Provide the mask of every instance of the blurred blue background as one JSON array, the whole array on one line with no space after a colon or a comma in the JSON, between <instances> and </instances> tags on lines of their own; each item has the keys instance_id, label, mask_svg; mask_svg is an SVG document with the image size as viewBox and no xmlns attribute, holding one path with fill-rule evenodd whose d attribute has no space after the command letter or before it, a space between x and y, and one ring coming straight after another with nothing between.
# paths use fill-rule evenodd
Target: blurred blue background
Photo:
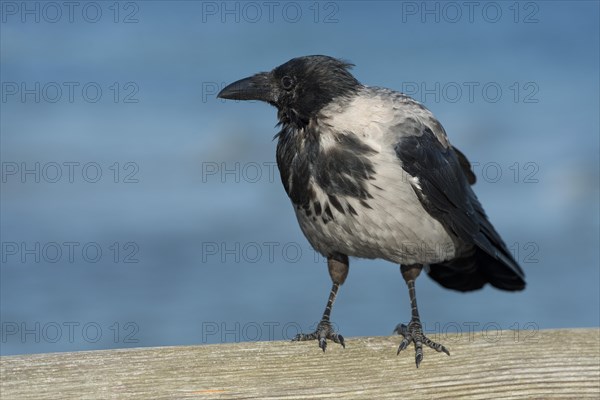
<instances>
[{"instance_id":1,"label":"blurred blue background","mask_svg":"<svg viewBox=\"0 0 600 400\"><path fill-rule=\"evenodd\" d=\"M2 264L0 269L1 355L11 354L279 339L312 329L323 311L331 283L323 259L313 253L298 226L275 166L275 109L260 103L224 102L215 93L227 83L307 54L325 54L352 60L356 77L365 84L401 89L427 105L442 122L453 143L471 159L479 179L475 189L489 216L526 271L528 288L522 293L508 293L489 288L466 294L445 290L424 275L417 284L421 314L429 332L525 329L599 326L599 3L594 1L478 2L471 10L461 2L258 2L141 1L137 2L80 2L73 10L60 3L2 2L1 53ZM349 278L341 290L331 318L345 337L390 334L397 323L409 321L408 293L396 265L381 261L352 260Z\"/></svg>"}]
</instances>

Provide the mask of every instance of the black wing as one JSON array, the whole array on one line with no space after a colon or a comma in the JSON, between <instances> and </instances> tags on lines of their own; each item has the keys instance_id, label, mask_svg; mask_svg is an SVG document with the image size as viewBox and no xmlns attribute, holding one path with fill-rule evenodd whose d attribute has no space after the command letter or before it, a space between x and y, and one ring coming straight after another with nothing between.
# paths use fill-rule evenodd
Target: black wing
<instances>
[{"instance_id":1,"label":"black wing","mask_svg":"<svg viewBox=\"0 0 600 400\"><path fill-rule=\"evenodd\" d=\"M525 287L524 274L499 235L489 221L482 207L470 186L475 180L467 158L459 151L451 146L445 147L437 138L430 128L424 126L420 135L404 136L395 147L396 153L402 162L403 169L412 176L417 177L419 182L413 188L427 212L441 223L450 235L454 237L459 253L455 259L436 264L431 264L428 271L430 276L444 287L464 291L479 289L487 283L504 290L520 290Z\"/></svg>"}]
</instances>

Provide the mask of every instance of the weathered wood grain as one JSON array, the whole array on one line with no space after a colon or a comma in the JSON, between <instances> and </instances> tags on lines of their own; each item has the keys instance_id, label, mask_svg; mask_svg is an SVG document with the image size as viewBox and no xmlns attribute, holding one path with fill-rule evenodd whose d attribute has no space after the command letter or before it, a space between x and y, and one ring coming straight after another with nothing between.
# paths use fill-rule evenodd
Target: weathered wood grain
<instances>
[{"instance_id":1,"label":"weathered wood grain","mask_svg":"<svg viewBox=\"0 0 600 400\"><path fill-rule=\"evenodd\" d=\"M600 329L542 330L531 338L531 332L519 338L511 331L503 331L499 341L495 341L497 335L445 335L439 338L451 351L451 357L427 349L420 369L415 368L413 347L396 357L400 337L372 337L348 339L346 350L331 342L325 355L314 342L249 342L234 344L152 348L1 357L0 361L1 399L303 399L308 398L331 399L445 399L468 398L472 399L527 398L600 398Z\"/></svg>"}]
</instances>

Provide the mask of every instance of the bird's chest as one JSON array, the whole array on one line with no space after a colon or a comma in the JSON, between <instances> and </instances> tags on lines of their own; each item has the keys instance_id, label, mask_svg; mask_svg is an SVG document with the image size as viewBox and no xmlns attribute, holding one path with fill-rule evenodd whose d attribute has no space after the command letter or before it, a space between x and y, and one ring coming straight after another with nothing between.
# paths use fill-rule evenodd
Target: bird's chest
<instances>
[{"instance_id":1,"label":"bird's chest","mask_svg":"<svg viewBox=\"0 0 600 400\"><path fill-rule=\"evenodd\" d=\"M304 132L282 131L277 148L277 161L283 185L294 206L309 216L320 217L324 224L333 220L332 208L342 214L357 215L351 202L368 206L365 201L372 199L370 181L375 180L375 166L372 159L379 153L353 135L330 132L326 135L310 131Z\"/></svg>"},{"instance_id":2,"label":"bird's chest","mask_svg":"<svg viewBox=\"0 0 600 400\"><path fill-rule=\"evenodd\" d=\"M300 227L313 247L326 256L335 252L363 258L382 258L397 262L421 261L423 257L413 253L422 251L424 246L429 252L432 241L446 243L447 236L440 225L425 212L411 186L411 177L404 172L398 160L392 152L377 151L362 143L356 137L346 136L342 138L333 138L332 146L324 146L319 143L303 143L289 139L278 144L277 158L283 184L293 204Z\"/></svg>"}]
</instances>

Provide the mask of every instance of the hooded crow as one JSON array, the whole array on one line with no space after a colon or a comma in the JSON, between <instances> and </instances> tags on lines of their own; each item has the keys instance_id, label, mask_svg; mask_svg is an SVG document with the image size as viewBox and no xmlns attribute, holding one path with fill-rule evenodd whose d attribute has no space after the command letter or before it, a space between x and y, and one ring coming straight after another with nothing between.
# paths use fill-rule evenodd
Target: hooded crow
<instances>
[{"instance_id":1,"label":"hooded crow","mask_svg":"<svg viewBox=\"0 0 600 400\"><path fill-rule=\"evenodd\" d=\"M398 325L394 331L403 336L397 354L413 342L417 368L423 358L423 345L449 355L449 351L442 345L432 341L424 335L416 302L415 281L423 268L431 278L444 287L460 291L476 290L488 283L499 289L513 291L525 289L524 273L488 219L471 186L476 179L464 154L450 144L444 128L427 108L407 95L388 89L362 85L349 71L353 64L327 56L315 55L295 58L269 72L263 72L230 84L218 94L219 98L264 101L276 107L280 128L276 156L283 185L293 205L300 228L314 249L325 257L333 284L323 316L314 333L296 335L293 341L318 340L319 347L325 352L327 338L345 347L343 336L334 331L330 322L330 313L340 285L344 283L349 271L349 257L387 260L400 265L400 272L408 287L412 311L410 323Z\"/></svg>"}]
</instances>

